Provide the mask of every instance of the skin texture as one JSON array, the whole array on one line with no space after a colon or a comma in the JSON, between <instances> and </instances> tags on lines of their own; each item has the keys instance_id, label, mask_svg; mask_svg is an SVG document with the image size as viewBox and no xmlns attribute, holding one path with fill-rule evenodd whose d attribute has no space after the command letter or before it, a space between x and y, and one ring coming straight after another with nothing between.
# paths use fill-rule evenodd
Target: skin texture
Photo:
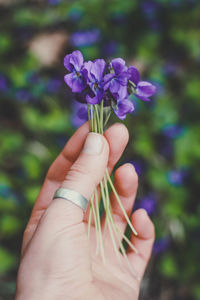
<instances>
[{"instance_id":1,"label":"skin texture","mask_svg":"<svg viewBox=\"0 0 200 300\"><path fill-rule=\"evenodd\" d=\"M63 150L50 167L34 207L23 237L22 252L17 281L16 300L38 300L42 299L55 300L59 299L88 300L92 299L101 300L120 299L133 300L138 298L140 283L151 254L152 247L154 240L154 227L146 212L142 209L135 211L130 220L138 233L138 236L131 235L131 240L140 253L134 253L132 249L128 249L127 256L137 276L132 275L125 260L121 255L120 261L116 258L109 233L106 228L104 242L106 261L105 266L100 257L95 255L96 247L96 239L93 219L90 240L87 236L88 209L84 215L82 209L72 203L62 199L52 199L57 188L64 187L76 190L89 200L94 190L103 176L107 165L110 173L123 152L129 140L127 128L123 125L118 123L110 127L105 133L104 137L97 134L89 133L88 122L81 126L67 143ZM138 181L137 175L132 165L126 164L116 169L114 185L129 216L131 213L137 191ZM115 221L123 232L126 227L126 221L113 194L111 194L111 203ZM99 143L102 147L96 155L83 146L87 137L100 139ZM102 216L102 230L105 224L105 216Z\"/></svg>"}]
</instances>

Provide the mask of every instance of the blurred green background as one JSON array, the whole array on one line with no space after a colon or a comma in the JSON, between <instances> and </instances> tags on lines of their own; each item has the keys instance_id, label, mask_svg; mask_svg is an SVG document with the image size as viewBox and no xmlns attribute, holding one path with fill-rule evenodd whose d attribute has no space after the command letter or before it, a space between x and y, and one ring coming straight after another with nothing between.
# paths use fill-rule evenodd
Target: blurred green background
<instances>
[{"instance_id":1,"label":"blurred green background","mask_svg":"<svg viewBox=\"0 0 200 300\"><path fill-rule=\"evenodd\" d=\"M200 2L193 0L83 0L79 1L53 0L0 0L0 228L0 299L13 299L22 234L48 167L57 155L80 122L76 115L76 108L72 97L63 81L63 77L66 71L63 66L63 56L74 49L81 49L86 59L121 57L125 59L128 64L137 66L142 74L142 78L150 81L156 85L158 92L150 103L144 103L133 98L136 110L125 121L130 133L130 142L120 163L131 161L138 172L140 185L135 208L142 207L148 211L156 226L156 240L151 261L142 285L140 300L168 300L179 299L196 300L200 299L200 206L199 201L200 183L200 84L199 80L200 60Z\"/></svg>"}]
</instances>

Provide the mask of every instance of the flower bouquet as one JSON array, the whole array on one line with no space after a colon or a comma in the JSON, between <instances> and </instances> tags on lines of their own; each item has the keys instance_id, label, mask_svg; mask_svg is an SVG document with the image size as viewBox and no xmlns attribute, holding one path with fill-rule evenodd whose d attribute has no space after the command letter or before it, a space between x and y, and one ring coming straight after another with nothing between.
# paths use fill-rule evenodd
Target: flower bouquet
<instances>
[{"instance_id":1,"label":"flower bouquet","mask_svg":"<svg viewBox=\"0 0 200 300\"><path fill-rule=\"evenodd\" d=\"M65 82L74 94L76 100L84 104L79 110L78 114L83 118L87 115L90 131L95 133L104 134L104 129L113 111L121 121L126 118L126 115L134 110L133 104L129 99L129 95L133 94L138 98L144 101L150 101L149 97L155 93L156 89L154 85L146 81L141 81L139 71L133 66L127 67L123 58L116 58L107 63L102 59L98 59L91 61L84 62L84 59L80 51L76 50L70 54L66 55L64 59L64 65L68 72L64 78ZM131 269L122 240L125 240L130 247L137 253L137 250L124 233L118 227L114 221L112 210L109 197L109 188L112 190L128 224L133 233L137 235L136 231L132 225L119 197L113 183L107 168L105 174L97 189L96 188L90 202L88 225L88 237L90 236L91 222L93 216L96 232L96 255L100 252L103 262L105 263L104 243L103 242L104 235L101 230L100 202L102 201L106 217L106 224L104 230L108 228L112 241L114 250L117 256L120 257L119 249L117 249L116 239L117 240L122 254L125 258Z\"/></svg>"}]
</instances>

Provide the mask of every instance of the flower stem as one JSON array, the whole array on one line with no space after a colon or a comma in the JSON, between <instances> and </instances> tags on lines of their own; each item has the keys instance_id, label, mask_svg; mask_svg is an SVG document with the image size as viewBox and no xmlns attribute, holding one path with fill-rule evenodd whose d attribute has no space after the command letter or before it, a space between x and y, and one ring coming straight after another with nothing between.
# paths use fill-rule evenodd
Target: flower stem
<instances>
[{"instance_id":1,"label":"flower stem","mask_svg":"<svg viewBox=\"0 0 200 300\"><path fill-rule=\"evenodd\" d=\"M105 255L101 225L100 208L100 199L102 198L103 205L105 214L104 235L107 227L111 238L114 250L118 259L121 257L119 251L118 244L121 252L128 264L129 270L130 268L135 277L136 276L128 260L122 241L124 239L132 250L138 253L137 249L136 249L125 235L116 224L113 217L112 208L110 202L109 192L108 185L109 184L129 226L134 234L137 235L137 233L130 221L128 216L118 195L109 173L107 168L105 174L99 185L100 189L99 194L97 188L95 190L91 200L89 212L88 223L88 237L90 236L91 224L92 215L93 215L96 234L97 245L96 252L97 255L100 248L100 250L102 259L105 264ZM91 132L102 134L111 114L111 110L107 113L104 122L104 105L103 100L100 105L88 105L88 116L90 128Z\"/></svg>"},{"instance_id":2,"label":"flower stem","mask_svg":"<svg viewBox=\"0 0 200 300\"><path fill-rule=\"evenodd\" d=\"M135 235L139 235L138 234L135 229L131 223L127 214L120 199L114 186L112 182L111 178L109 174L108 169L106 169L106 175L111 188L115 196L122 211L126 220L132 231Z\"/></svg>"}]
</instances>

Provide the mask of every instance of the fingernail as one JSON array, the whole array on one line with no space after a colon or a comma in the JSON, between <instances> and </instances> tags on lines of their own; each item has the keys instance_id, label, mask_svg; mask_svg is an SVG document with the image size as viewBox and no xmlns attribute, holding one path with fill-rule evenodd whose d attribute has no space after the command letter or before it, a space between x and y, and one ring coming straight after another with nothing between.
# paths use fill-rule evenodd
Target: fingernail
<instances>
[{"instance_id":1,"label":"fingernail","mask_svg":"<svg viewBox=\"0 0 200 300\"><path fill-rule=\"evenodd\" d=\"M132 169L136 171L134 165L131 163L127 163L127 165L129 165Z\"/></svg>"},{"instance_id":2,"label":"fingernail","mask_svg":"<svg viewBox=\"0 0 200 300\"><path fill-rule=\"evenodd\" d=\"M88 154L100 154L102 150L103 143L102 138L99 134L93 133L89 133L87 137L83 148L83 152L87 153Z\"/></svg>"}]
</instances>

